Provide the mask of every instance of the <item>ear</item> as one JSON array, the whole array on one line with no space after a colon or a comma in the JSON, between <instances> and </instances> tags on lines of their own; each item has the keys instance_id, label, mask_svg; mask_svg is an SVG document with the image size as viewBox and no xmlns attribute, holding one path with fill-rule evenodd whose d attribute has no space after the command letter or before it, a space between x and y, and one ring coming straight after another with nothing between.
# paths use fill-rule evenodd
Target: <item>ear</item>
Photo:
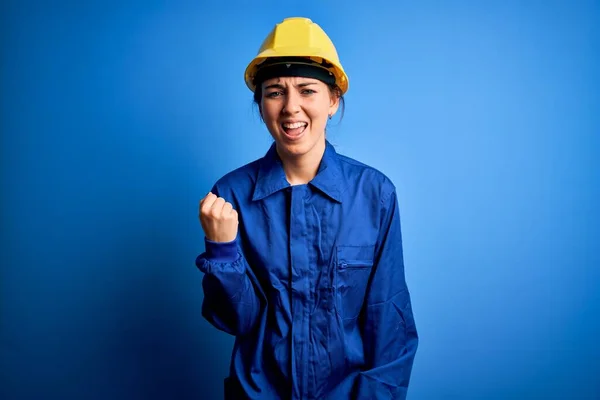
<instances>
[{"instance_id":1,"label":"ear","mask_svg":"<svg viewBox=\"0 0 600 400\"><path fill-rule=\"evenodd\" d=\"M329 109L328 113L330 117L336 114L340 104L340 96L338 92L336 91L332 91L330 98L330 102Z\"/></svg>"}]
</instances>

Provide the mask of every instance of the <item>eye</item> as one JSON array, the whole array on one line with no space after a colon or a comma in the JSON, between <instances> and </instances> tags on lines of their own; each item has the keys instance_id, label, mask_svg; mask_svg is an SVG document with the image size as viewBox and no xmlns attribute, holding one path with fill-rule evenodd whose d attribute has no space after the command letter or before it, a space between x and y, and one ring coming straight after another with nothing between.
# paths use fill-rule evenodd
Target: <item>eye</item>
<instances>
[{"instance_id":1,"label":"eye","mask_svg":"<svg viewBox=\"0 0 600 400\"><path fill-rule=\"evenodd\" d=\"M269 98L275 98L280 96L284 94L283 93L282 91L273 91L275 92L270 92L265 94L266 97Z\"/></svg>"},{"instance_id":2,"label":"eye","mask_svg":"<svg viewBox=\"0 0 600 400\"><path fill-rule=\"evenodd\" d=\"M314 90L310 89L303 89L302 92L302 94L310 95L311 94L316 93Z\"/></svg>"}]
</instances>

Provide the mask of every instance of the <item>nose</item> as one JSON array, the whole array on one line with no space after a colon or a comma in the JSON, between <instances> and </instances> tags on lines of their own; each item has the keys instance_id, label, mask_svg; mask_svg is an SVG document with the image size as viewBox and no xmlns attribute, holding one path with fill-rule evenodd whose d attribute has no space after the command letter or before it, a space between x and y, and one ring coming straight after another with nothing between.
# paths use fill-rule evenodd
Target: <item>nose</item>
<instances>
[{"instance_id":1,"label":"nose","mask_svg":"<svg viewBox=\"0 0 600 400\"><path fill-rule=\"evenodd\" d=\"M285 96L284 103L282 111L283 114L297 114L300 110L301 99L299 94L292 90L290 90Z\"/></svg>"}]
</instances>

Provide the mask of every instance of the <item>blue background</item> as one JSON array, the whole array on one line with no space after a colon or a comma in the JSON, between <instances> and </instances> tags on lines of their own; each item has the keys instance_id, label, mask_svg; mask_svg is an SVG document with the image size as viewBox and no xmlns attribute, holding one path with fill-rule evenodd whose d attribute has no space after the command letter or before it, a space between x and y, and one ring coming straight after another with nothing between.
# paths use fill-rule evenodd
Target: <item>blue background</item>
<instances>
[{"instance_id":1,"label":"blue background","mask_svg":"<svg viewBox=\"0 0 600 400\"><path fill-rule=\"evenodd\" d=\"M333 40L351 80L344 120L335 119L327 134L340 152L382 169L398 186L404 238L406 270L421 340L409 393L411 399L600 399L600 167L600 3L591 1L383 2L227 2L100 2L38 4L24 1L2 1L0 25L1 222L0 399L219 399L233 341L201 318L201 276L193 261L204 248L197 213L198 202L221 175L264 154L271 142L242 78L244 69L273 25L288 16L308 16L321 25Z\"/></svg>"}]
</instances>

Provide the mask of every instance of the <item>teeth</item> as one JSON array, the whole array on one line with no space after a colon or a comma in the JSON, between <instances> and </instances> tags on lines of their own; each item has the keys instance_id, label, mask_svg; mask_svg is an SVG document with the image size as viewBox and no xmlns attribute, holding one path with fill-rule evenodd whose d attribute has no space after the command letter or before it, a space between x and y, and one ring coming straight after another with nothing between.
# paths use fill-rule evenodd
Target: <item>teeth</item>
<instances>
[{"instance_id":1,"label":"teeth","mask_svg":"<svg viewBox=\"0 0 600 400\"><path fill-rule=\"evenodd\" d=\"M284 123L283 126L284 128L289 129L295 129L306 126L307 124L303 122L297 122L295 123Z\"/></svg>"}]
</instances>

